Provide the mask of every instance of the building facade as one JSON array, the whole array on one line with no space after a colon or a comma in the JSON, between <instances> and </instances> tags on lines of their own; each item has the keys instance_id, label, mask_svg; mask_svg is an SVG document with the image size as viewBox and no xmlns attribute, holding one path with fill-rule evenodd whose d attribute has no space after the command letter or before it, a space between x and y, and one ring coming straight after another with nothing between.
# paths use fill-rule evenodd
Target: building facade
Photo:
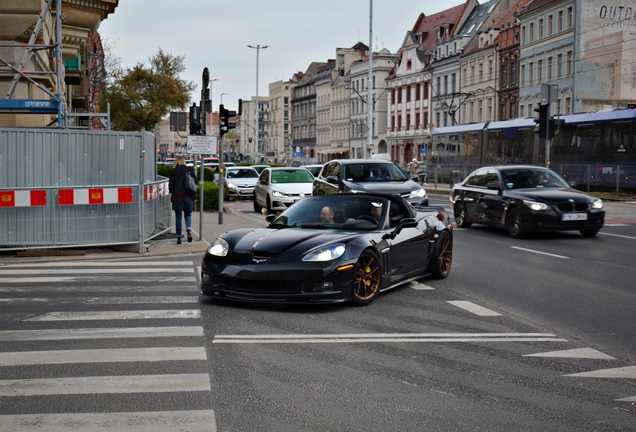
<instances>
[{"instance_id":1,"label":"building facade","mask_svg":"<svg viewBox=\"0 0 636 432\"><path fill-rule=\"evenodd\" d=\"M297 75L294 75L290 80L286 81L281 80L269 84L269 113L268 150L275 152L275 158L276 162L281 163L286 159L286 145L290 145L291 133L291 99L293 91L297 83Z\"/></svg>"}]
</instances>

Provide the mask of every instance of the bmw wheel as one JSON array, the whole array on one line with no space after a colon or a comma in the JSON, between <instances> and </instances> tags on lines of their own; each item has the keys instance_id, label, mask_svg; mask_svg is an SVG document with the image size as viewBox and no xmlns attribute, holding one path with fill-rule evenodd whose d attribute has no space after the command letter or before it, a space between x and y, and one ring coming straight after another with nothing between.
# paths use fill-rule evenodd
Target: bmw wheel
<instances>
[{"instance_id":1,"label":"bmw wheel","mask_svg":"<svg viewBox=\"0 0 636 432\"><path fill-rule=\"evenodd\" d=\"M468 228L472 225L470 223L466 222L466 210L464 205L459 203L455 205L454 211L454 215L457 227L464 228Z\"/></svg>"},{"instance_id":2,"label":"bmw wheel","mask_svg":"<svg viewBox=\"0 0 636 432\"><path fill-rule=\"evenodd\" d=\"M506 219L506 227L510 236L514 238L523 238L527 236L527 230L524 226L521 211L517 208L513 208L509 210L508 215Z\"/></svg>"},{"instance_id":3,"label":"bmw wheel","mask_svg":"<svg viewBox=\"0 0 636 432\"><path fill-rule=\"evenodd\" d=\"M360 306L369 304L379 295L381 284L381 270L379 258L372 250L366 250L360 256L354 268L354 277L352 299L354 304Z\"/></svg>"}]
</instances>

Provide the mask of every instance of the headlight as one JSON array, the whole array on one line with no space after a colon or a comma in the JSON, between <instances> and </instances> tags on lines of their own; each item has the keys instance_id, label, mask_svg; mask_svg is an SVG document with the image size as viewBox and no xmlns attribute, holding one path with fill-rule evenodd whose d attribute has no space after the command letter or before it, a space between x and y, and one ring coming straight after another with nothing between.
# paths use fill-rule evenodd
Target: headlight
<instances>
[{"instance_id":1,"label":"headlight","mask_svg":"<svg viewBox=\"0 0 636 432\"><path fill-rule=\"evenodd\" d=\"M217 238L212 245L209 246L207 252L215 256L226 256L229 250L229 246L227 242L222 238Z\"/></svg>"},{"instance_id":2,"label":"headlight","mask_svg":"<svg viewBox=\"0 0 636 432\"><path fill-rule=\"evenodd\" d=\"M234 183L230 182L228 184L228 188L235 189L236 189L236 185Z\"/></svg>"},{"instance_id":3,"label":"headlight","mask_svg":"<svg viewBox=\"0 0 636 432\"><path fill-rule=\"evenodd\" d=\"M419 189L411 191L410 196L410 198L425 197L426 195L425 190L422 188Z\"/></svg>"},{"instance_id":4,"label":"headlight","mask_svg":"<svg viewBox=\"0 0 636 432\"><path fill-rule=\"evenodd\" d=\"M302 260L306 262L324 262L333 260L338 258L344 254L345 250L345 245L341 243L319 248L307 254Z\"/></svg>"},{"instance_id":5,"label":"headlight","mask_svg":"<svg viewBox=\"0 0 636 432\"><path fill-rule=\"evenodd\" d=\"M603 203L601 199L596 199L592 204L592 208L595 209L602 209L603 207Z\"/></svg>"},{"instance_id":6,"label":"headlight","mask_svg":"<svg viewBox=\"0 0 636 432\"><path fill-rule=\"evenodd\" d=\"M532 210L535 211L543 211L548 210L549 206L543 203L535 202L527 200L522 201Z\"/></svg>"},{"instance_id":7,"label":"headlight","mask_svg":"<svg viewBox=\"0 0 636 432\"><path fill-rule=\"evenodd\" d=\"M283 198L284 198L288 196L284 193L279 191L273 191L272 194L274 197Z\"/></svg>"}]
</instances>

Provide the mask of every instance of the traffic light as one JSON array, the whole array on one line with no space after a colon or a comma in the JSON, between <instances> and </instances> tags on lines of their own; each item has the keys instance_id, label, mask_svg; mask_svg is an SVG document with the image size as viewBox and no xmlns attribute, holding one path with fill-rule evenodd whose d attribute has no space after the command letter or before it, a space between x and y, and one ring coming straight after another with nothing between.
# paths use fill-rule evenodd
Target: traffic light
<instances>
[{"instance_id":1,"label":"traffic light","mask_svg":"<svg viewBox=\"0 0 636 432\"><path fill-rule=\"evenodd\" d=\"M535 108L534 107L534 111L539 113L538 117L533 120L537 124L534 129L534 133L539 135L539 138L544 139L548 139L548 114L549 104L542 104Z\"/></svg>"},{"instance_id":2,"label":"traffic light","mask_svg":"<svg viewBox=\"0 0 636 432\"><path fill-rule=\"evenodd\" d=\"M225 109L224 105L221 104L219 107L220 125L220 135L227 133L231 129L236 128L236 123L229 121L230 118L236 116L236 113L237 112Z\"/></svg>"},{"instance_id":3,"label":"traffic light","mask_svg":"<svg viewBox=\"0 0 636 432\"><path fill-rule=\"evenodd\" d=\"M190 124L190 135L199 135L201 131L200 110L199 106L198 108L194 102L190 109L190 116L189 120Z\"/></svg>"},{"instance_id":4,"label":"traffic light","mask_svg":"<svg viewBox=\"0 0 636 432\"><path fill-rule=\"evenodd\" d=\"M239 143L240 140L239 137L236 137L235 139L237 144L238 143Z\"/></svg>"},{"instance_id":5,"label":"traffic light","mask_svg":"<svg viewBox=\"0 0 636 432\"><path fill-rule=\"evenodd\" d=\"M554 117L550 117L548 123L548 139L552 139L555 135L565 123L565 119L555 119Z\"/></svg>"}]
</instances>

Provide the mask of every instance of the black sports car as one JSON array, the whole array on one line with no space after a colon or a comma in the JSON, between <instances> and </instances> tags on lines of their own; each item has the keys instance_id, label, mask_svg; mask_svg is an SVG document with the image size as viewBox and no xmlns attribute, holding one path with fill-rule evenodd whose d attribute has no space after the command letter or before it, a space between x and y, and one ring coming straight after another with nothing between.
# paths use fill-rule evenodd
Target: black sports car
<instances>
[{"instance_id":1,"label":"black sports car","mask_svg":"<svg viewBox=\"0 0 636 432\"><path fill-rule=\"evenodd\" d=\"M473 172L462 182L454 185L451 195L457 227L466 228L475 223L506 228L510 236L518 238L527 236L532 230L551 230L556 231L579 230L583 236L595 236L603 225L605 213L602 201L575 189L557 174L547 168L532 166L493 166L481 168Z\"/></svg>"},{"instance_id":2,"label":"black sports car","mask_svg":"<svg viewBox=\"0 0 636 432\"><path fill-rule=\"evenodd\" d=\"M358 305L370 304L381 292L429 274L437 278L445 278L450 272L452 261L452 225L444 208L428 207L415 208L398 195L346 193L303 198L278 216L268 215L269 226L260 228L238 229L224 233L209 247L202 263L200 294L217 298L263 302L304 303L321 303L350 301Z\"/></svg>"}]
</instances>

